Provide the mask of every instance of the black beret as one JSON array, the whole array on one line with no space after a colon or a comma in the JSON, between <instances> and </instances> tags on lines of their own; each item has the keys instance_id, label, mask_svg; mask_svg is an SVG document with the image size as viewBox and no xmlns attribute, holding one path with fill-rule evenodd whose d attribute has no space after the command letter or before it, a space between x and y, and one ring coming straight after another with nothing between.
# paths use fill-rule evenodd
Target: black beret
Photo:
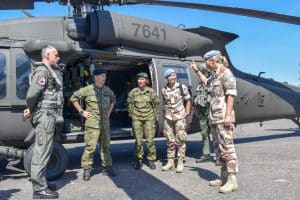
<instances>
[{"instance_id":1,"label":"black beret","mask_svg":"<svg viewBox=\"0 0 300 200\"><path fill-rule=\"evenodd\" d=\"M93 72L93 75L99 75L103 73L107 73L108 72L104 69L100 68L95 68Z\"/></svg>"}]
</instances>

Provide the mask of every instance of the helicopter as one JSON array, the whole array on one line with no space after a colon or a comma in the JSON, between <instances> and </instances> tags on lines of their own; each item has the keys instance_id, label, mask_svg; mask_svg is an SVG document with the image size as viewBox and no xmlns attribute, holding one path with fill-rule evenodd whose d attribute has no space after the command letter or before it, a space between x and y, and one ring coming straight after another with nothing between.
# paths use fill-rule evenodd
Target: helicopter
<instances>
[{"instance_id":1,"label":"helicopter","mask_svg":"<svg viewBox=\"0 0 300 200\"><path fill-rule=\"evenodd\" d=\"M201 68L206 68L202 56L207 50L218 49L228 58L231 70L237 78L238 95L235 99L236 123L259 122L275 119L284 118L299 120L300 106L300 88L289 84L277 82L273 80L245 73L234 67L226 50L225 46L237 38L236 34L205 27L188 28L184 29L151 20L123 15L103 10L102 7L117 4L121 5L144 4L150 4L206 10L236 14L293 24L300 25L300 17L291 16L268 12L245 9L175 1L125 0L44 0L48 3L56 2L73 7L73 16L63 17L33 17L0 21L0 164L4 167L8 165L15 165L23 161L24 168L30 175L30 167L33 151L33 131L30 122L22 119L23 111L26 107L26 94L29 87L29 77L32 70L39 61L41 49L48 45L52 45L59 51L62 63L60 67L64 81L64 96L63 121L57 121L54 148L47 170L47 180L53 180L61 176L68 167L68 155L62 144L68 143L83 142L84 123L82 118L69 102L69 97L78 89L92 83L91 73L97 66L108 70L107 84L116 94L117 100L110 119L112 139L132 138L131 123L128 115L126 98L129 91L136 86L135 75L141 71L149 73L151 86L159 96L162 102L161 89L167 83L162 74L165 70L171 68L175 70L179 82L188 86L192 95L195 95L199 79L189 67L191 60L195 60ZM0 2L0 9L34 9L34 2L42 2L43 0L9 0ZM189 117L189 132L195 132L199 130L198 119L193 112ZM158 119L157 136L162 136L163 118L162 113Z\"/></svg>"}]
</instances>

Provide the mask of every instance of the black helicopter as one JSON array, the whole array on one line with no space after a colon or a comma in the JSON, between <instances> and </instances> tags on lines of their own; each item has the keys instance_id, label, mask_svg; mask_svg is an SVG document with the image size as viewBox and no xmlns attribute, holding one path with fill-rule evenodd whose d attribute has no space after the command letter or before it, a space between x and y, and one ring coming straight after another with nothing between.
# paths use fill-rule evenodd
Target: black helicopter
<instances>
[{"instance_id":1,"label":"black helicopter","mask_svg":"<svg viewBox=\"0 0 300 200\"><path fill-rule=\"evenodd\" d=\"M204 68L204 64L201 55L205 52L212 49L219 49L228 57L225 45L237 38L236 34L204 27L182 29L150 20L127 16L102 10L103 6L115 4L153 4L230 13L300 25L300 17L290 16L268 12L185 2L129 0L44 0L44 2L58 2L63 5L73 5L73 17L49 17L45 18L33 17L22 19L6 20L0 21L0 157L1 165L16 164L23 160L25 170L30 174L30 164L32 156L33 131L29 122L21 119L26 105L25 99L29 83L29 75L35 65L40 59L40 50L48 44L55 46L61 54L62 62L61 68L64 80L64 121L57 122L56 131L56 140L53 153L48 167L47 176L49 180L57 178L63 174L68 165L68 155L62 144L83 141L83 121L81 117L74 109L68 100L74 91L91 83L91 71L96 67L102 67L108 70L107 84L115 93L117 97L117 102L111 117L111 136L116 139L132 137L130 117L128 117L126 100L128 92L135 86L135 76L138 72L145 71L150 75L152 88L160 95L161 88L166 84L162 74L168 68L173 68L177 73L178 81L188 85L193 96L199 79L189 68L190 61L194 59ZM300 88L261 77L248 74L240 71L230 64L231 69L237 78L238 96L235 100L235 106L237 123L243 123L283 118L298 119L300 110ZM5 0L0 3L0 9L32 9L36 0ZM195 115L190 115L189 132L200 130ZM161 136L163 116L160 116L157 132L157 136Z\"/></svg>"}]
</instances>

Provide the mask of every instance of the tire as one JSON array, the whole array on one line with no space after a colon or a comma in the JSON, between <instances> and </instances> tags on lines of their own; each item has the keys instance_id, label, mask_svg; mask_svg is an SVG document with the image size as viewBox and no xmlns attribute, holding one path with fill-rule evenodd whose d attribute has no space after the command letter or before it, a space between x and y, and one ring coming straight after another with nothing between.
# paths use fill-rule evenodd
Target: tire
<instances>
[{"instance_id":1,"label":"tire","mask_svg":"<svg viewBox=\"0 0 300 200\"><path fill-rule=\"evenodd\" d=\"M47 165L46 177L48 181L51 181L56 179L62 176L67 168L68 166L68 156L67 152L64 147L60 144L54 141L53 146L53 151L49 161ZM33 155L34 144L32 144L28 149L24 157L24 163L23 161L25 171L27 172L30 177L31 173L31 162Z\"/></svg>"}]
</instances>

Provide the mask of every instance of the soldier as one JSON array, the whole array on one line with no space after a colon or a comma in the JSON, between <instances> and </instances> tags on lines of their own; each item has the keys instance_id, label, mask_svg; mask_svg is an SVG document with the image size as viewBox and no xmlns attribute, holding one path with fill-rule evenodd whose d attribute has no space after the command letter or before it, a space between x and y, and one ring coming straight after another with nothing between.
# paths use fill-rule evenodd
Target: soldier
<instances>
[{"instance_id":1,"label":"soldier","mask_svg":"<svg viewBox=\"0 0 300 200\"><path fill-rule=\"evenodd\" d=\"M211 97L207 86L201 81L198 85L196 89L197 94L194 99L194 103L198 114L199 120L200 130L202 138L203 145L202 146L202 156L198 159L196 159L196 163L199 163L212 161L216 162L216 157L215 153L211 151L211 145L212 141L210 141L211 139L211 133L209 121L209 114L208 109L210 102ZM209 77L211 73L207 70L204 71L206 77Z\"/></svg>"},{"instance_id":2,"label":"soldier","mask_svg":"<svg viewBox=\"0 0 300 200\"><path fill-rule=\"evenodd\" d=\"M106 81L106 70L100 68L96 68L93 72L94 80L94 84L86 86L77 91L71 96L70 100L73 104L76 110L85 118L85 122L84 141L86 145L81 161L81 166L84 170L83 175L83 179L86 181L90 180L91 176L91 172L93 163L93 154L96 148L98 141L100 141L101 147L100 155L103 167L102 171L105 175L112 176L116 176L112 168L112 161L110 151L110 133L109 118L115 103L115 96L112 90L108 87L104 85ZM86 110L83 109L79 103L82 99L86 106Z\"/></svg>"},{"instance_id":3,"label":"soldier","mask_svg":"<svg viewBox=\"0 0 300 200\"><path fill-rule=\"evenodd\" d=\"M156 169L155 163L156 157L156 150L155 145L153 141L155 134L155 123L159 115L159 99L155 92L152 88L148 87L149 81L147 73L142 72L136 75L138 87L131 90L128 96L128 111L129 115L132 119L132 127L135 138L135 154L137 161L134 169L140 169L142 166L142 161L144 152L143 147L143 137L145 136L147 146L148 150L148 156L147 156L149 168L153 170Z\"/></svg>"},{"instance_id":4,"label":"soldier","mask_svg":"<svg viewBox=\"0 0 300 200\"><path fill-rule=\"evenodd\" d=\"M178 148L178 161L176 171L178 173L182 173L184 168L183 163L185 157L186 147L185 141L187 137L186 130L186 118L190 112L190 94L187 87L177 82L176 72L172 69L168 69L164 72L164 76L167 80L167 85L162 89L162 93L164 101L164 128L163 132L167 139L167 154L168 160L167 164L162 167L162 170L165 171L172 169L174 166L174 162L176 149L176 145Z\"/></svg>"},{"instance_id":5,"label":"soldier","mask_svg":"<svg viewBox=\"0 0 300 200\"><path fill-rule=\"evenodd\" d=\"M214 138L216 153L221 165L221 174L219 179L210 181L210 186L221 186L218 192L227 193L237 190L238 186L236 178L236 174L238 171L238 162L233 141L233 124L235 121L235 116L233 108L234 98L237 94L236 85L236 79L228 67L228 60L217 50L213 50L206 53L203 57L205 60L207 68L213 71L214 74L208 78L200 71L199 71L195 62L191 62L191 67L203 82L210 87L212 99L211 100L209 110L209 114L212 132Z\"/></svg>"},{"instance_id":6,"label":"soldier","mask_svg":"<svg viewBox=\"0 0 300 200\"><path fill-rule=\"evenodd\" d=\"M46 167L52 153L53 147L53 141L55 130L55 124L59 114L58 110L61 110L61 106L63 105L62 88L62 78L57 74L57 70L55 71L58 67L57 63L59 59L58 51L52 46L48 46L41 50L42 63L33 70L31 77L31 84L27 93L26 101L28 109L24 109L24 118L27 119L31 117L32 124L35 129L35 143L31 165L31 179L33 187L33 199L43 199L47 198L51 199L58 198L58 193L54 190L57 186L47 183L46 176Z\"/></svg>"}]
</instances>

